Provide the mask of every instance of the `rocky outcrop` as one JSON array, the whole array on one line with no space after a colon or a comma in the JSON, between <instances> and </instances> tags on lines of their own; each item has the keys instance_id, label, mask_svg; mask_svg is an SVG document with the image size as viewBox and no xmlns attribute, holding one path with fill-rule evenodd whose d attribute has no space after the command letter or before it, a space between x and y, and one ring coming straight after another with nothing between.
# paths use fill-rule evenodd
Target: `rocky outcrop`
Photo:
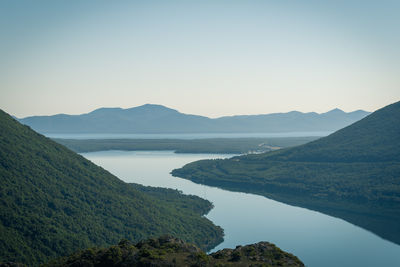
<instances>
[{"instance_id":1,"label":"rocky outcrop","mask_svg":"<svg viewBox=\"0 0 400 267\"><path fill-rule=\"evenodd\" d=\"M171 236L165 236L155 239L148 239L135 244L123 239L118 245L107 248L94 248L80 251L68 257L60 258L45 265L45 266L64 267L73 267L77 266L82 267L91 266L96 267L105 266L114 267L137 266L305 266L296 256L281 250L273 244L266 242L243 246L238 246L234 249L224 249L208 255L197 247L193 245Z\"/></svg>"}]
</instances>

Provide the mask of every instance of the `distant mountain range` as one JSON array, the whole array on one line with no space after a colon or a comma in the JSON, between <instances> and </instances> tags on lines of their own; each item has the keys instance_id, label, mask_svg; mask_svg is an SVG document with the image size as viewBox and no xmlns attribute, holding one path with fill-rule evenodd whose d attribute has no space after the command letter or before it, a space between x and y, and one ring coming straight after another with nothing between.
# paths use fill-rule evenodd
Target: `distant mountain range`
<instances>
[{"instance_id":1,"label":"distant mountain range","mask_svg":"<svg viewBox=\"0 0 400 267\"><path fill-rule=\"evenodd\" d=\"M306 113L295 111L284 113L278 113L258 115L249 115L227 116L213 119L207 117L180 113L176 110L160 105L148 104L127 109L117 108L101 108L86 114L76 115L61 114L50 116L35 116L19 119L20 122L41 133L53 134L58 133L112 133L116 134L127 133L205 133L266 133L334 131L351 124L365 117L371 113L361 110L347 113L339 109L335 109L328 112L319 114L314 112Z\"/></svg>"}]
</instances>

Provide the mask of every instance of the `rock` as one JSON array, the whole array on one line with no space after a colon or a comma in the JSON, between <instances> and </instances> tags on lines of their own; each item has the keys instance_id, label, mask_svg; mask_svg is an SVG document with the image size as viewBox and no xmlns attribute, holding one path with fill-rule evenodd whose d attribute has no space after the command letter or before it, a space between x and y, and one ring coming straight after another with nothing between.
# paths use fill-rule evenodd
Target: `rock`
<instances>
[{"instance_id":1,"label":"rock","mask_svg":"<svg viewBox=\"0 0 400 267\"><path fill-rule=\"evenodd\" d=\"M46 264L43 266L65 267L71 267L75 266L84 267L96 267L105 266L114 267L137 266L206 266L280 266L291 266L296 267L305 265L298 258L291 254L281 250L273 244L265 242L243 246L238 246L234 249L224 249L208 255L197 247L172 236L168 235L157 238L154 238L140 241L135 245L127 240L121 240L118 245L107 248L99 249L89 249L78 252L68 257L61 258ZM0 265L0 267L21 267L17 265Z\"/></svg>"}]
</instances>

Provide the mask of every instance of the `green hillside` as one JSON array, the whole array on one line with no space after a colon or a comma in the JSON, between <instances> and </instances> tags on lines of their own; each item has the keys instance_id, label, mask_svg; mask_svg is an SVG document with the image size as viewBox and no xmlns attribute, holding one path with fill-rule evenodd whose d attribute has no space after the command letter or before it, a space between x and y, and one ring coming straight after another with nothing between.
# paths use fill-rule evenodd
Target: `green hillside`
<instances>
[{"instance_id":1,"label":"green hillside","mask_svg":"<svg viewBox=\"0 0 400 267\"><path fill-rule=\"evenodd\" d=\"M0 262L13 261L34 265L55 257L69 254L78 249L96 246L105 246L117 243L120 239L125 238L132 241L138 241L144 238L166 234L172 234L186 241L192 242L205 249L211 248L222 241L223 230L201 215L208 212L212 207L211 203L194 196L185 196L174 190L160 189L126 184L105 170L66 148L20 124L4 112L0 110Z\"/></svg>"},{"instance_id":2,"label":"green hillside","mask_svg":"<svg viewBox=\"0 0 400 267\"><path fill-rule=\"evenodd\" d=\"M382 236L400 244L400 101L381 109L353 124L328 136L300 146L263 154L242 156L224 160L205 160L188 164L182 168L173 171L173 175L186 178L198 183L222 187L226 189L256 193L288 203L318 210L342 218L366 228Z\"/></svg>"},{"instance_id":3,"label":"green hillside","mask_svg":"<svg viewBox=\"0 0 400 267\"><path fill-rule=\"evenodd\" d=\"M331 162L348 162L352 163L357 162L400 162L400 101L380 109L367 117L328 136L298 147L256 157L258 159L263 159L283 161Z\"/></svg>"}]
</instances>

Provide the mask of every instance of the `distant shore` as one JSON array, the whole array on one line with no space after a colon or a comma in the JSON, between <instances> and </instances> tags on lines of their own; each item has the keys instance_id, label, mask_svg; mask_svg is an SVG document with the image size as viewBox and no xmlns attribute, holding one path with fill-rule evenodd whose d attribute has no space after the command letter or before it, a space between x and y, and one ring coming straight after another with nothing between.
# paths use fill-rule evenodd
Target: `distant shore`
<instances>
[{"instance_id":1,"label":"distant shore","mask_svg":"<svg viewBox=\"0 0 400 267\"><path fill-rule=\"evenodd\" d=\"M319 138L315 136L307 137L282 137L260 138L220 138L198 139L64 139L54 138L53 140L65 146L78 153L113 150L134 151L143 151L148 150L152 151L159 150L171 150L177 153L216 153L233 154L260 153L303 144Z\"/></svg>"}]
</instances>

